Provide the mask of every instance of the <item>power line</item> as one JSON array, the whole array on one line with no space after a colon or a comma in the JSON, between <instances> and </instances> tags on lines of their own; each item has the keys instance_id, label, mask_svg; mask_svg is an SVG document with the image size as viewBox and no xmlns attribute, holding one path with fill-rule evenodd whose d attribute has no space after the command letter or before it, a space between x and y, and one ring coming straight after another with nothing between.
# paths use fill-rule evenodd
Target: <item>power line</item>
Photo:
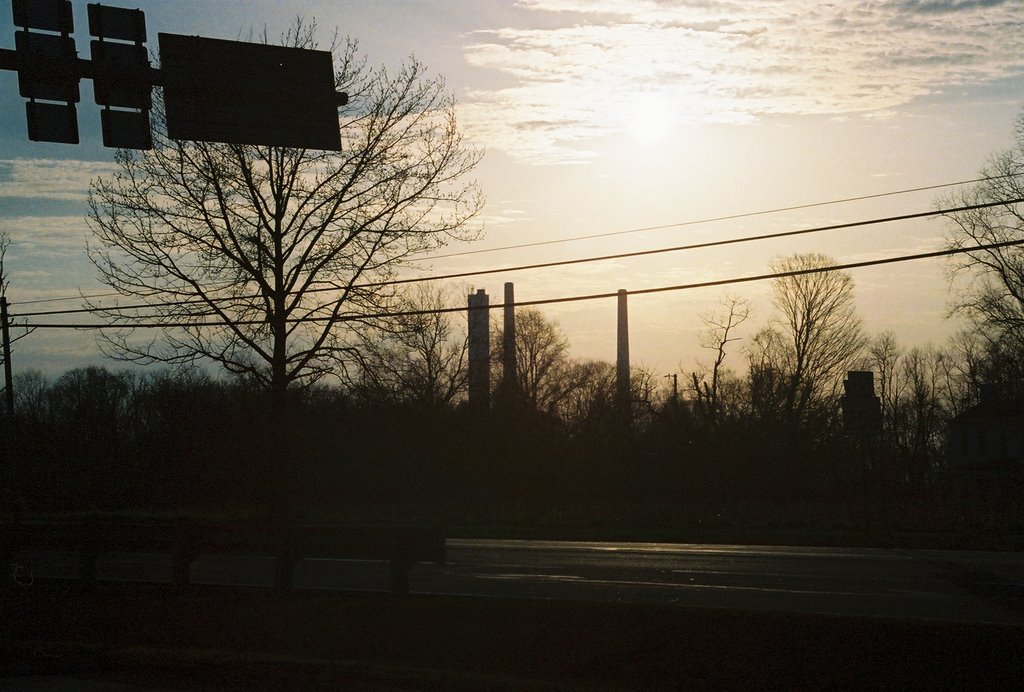
<instances>
[{"instance_id":1,"label":"power line","mask_svg":"<svg viewBox=\"0 0 1024 692\"><path fill-rule=\"evenodd\" d=\"M946 214L969 211L1024 202L1024 198L1019 198L892 216L788 231L644 250L630 252L480 270L359 284L352 287L356 289L473 277L485 275L574 265L594 262L614 260L700 249L781 238L924 218ZM211 301L199 299L120 306L112 308L86 308L18 313L17 317L33 317L72 314L91 314L108 312L113 309L120 310L130 310L194 304L205 304ZM309 293L334 291L338 288L309 288ZM239 296L221 300L240 300Z\"/></svg>"},{"instance_id":2,"label":"power line","mask_svg":"<svg viewBox=\"0 0 1024 692\"><path fill-rule=\"evenodd\" d=\"M1024 198L1018 198L938 210L901 215L766 234L646 250L515 266L408 279L402 279L376 284L367 284L363 286L388 285L426 281L445 280L483 275L572 265L592 262L631 258L665 253L716 247L749 242L783 238L834 230L839 230L928 217L952 213L957 213L1024 202Z\"/></svg>"},{"instance_id":3,"label":"power line","mask_svg":"<svg viewBox=\"0 0 1024 692\"><path fill-rule=\"evenodd\" d=\"M60 302L64 302L72 300L89 299L111 297L115 297L121 295L115 291L110 292L73 296L17 301L17 305L27 305Z\"/></svg>"},{"instance_id":4,"label":"power line","mask_svg":"<svg viewBox=\"0 0 1024 692\"><path fill-rule=\"evenodd\" d=\"M492 252L504 250L524 248L637 233L647 231L689 226L766 215L783 212L886 197L1002 179L1015 176L1015 173L967 180L838 199L721 216L617 231L493 248L474 250L424 257L417 261L424 261ZM116 291L58 298L50 298L19 301L10 305L29 305L83 299L85 300L120 296ZM55 311L51 312L23 313L27 315L66 314ZM426 278L400 280L393 283L411 282L430 280ZM388 285L389 281L378 284L367 284L367 286ZM157 305L149 304L151 308Z\"/></svg>"},{"instance_id":5,"label":"power line","mask_svg":"<svg viewBox=\"0 0 1024 692\"><path fill-rule=\"evenodd\" d=\"M429 256L421 259L430 260L457 257L515 249L520 249L630 234L740 219L783 212L801 210L837 204L854 202L970 184L1011 177L1016 177L1017 173L986 177L963 181L911 188L900 190L776 208L772 209L713 217L595 234L591 234L527 243Z\"/></svg>"},{"instance_id":6,"label":"power line","mask_svg":"<svg viewBox=\"0 0 1024 692\"><path fill-rule=\"evenodd\" d=\"M1024 239L959 248L949 248L942 250L826 266L724 279L627 291L627 295L643 295L722 286L806 275L858 269L868 267L949 256L974 252L1024 245ZM169 323L114 324L27 324L28 327L39 329L65 329L86 330L105 329L225 327L228 323L222 322L167 322ZM289 320L291 324L306 322L342 322L462 312L469 310L466 306L394 312L363 315L345 315L337 317L312 317ZM617 291L516 302L511 307L526 307L613 298L619 295ZM247 320L230 323L245 326L265 324L265 320ZM492 310L508 307L510 304L490 304L487 309Z\"/></svg>"}]
</instances>

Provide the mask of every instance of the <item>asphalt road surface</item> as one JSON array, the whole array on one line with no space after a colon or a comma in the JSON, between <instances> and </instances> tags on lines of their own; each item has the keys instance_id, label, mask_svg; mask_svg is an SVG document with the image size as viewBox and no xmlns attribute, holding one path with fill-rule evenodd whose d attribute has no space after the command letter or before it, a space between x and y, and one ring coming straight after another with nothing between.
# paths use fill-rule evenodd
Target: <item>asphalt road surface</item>
<instances>
[{"instance_id":1,"label":"asphalt road surface","mask_svg":"<svg viewBox=\"0 0 1024 692\"><path fill-rule=\"evenodd\" d=\"M449 563L440 569L421 566L412 586L430 592L550 598L598 599L625 602L655 602L681 605L843 615L870 615L1016 624L1024 623L1024 554L1008 553L708 545L491 541L449 541Z\"/></svg>"},{"instance_id":2,"label":"asphalt road surface","mask_svg":"<svg viewBox=\"0 0 1024 692\"><path fill-rule=\"evenodd\" d=\"M1024 624L1024 554L960 551L542 541L477 540L448 539L446 565L417 564L410 574L413 593L644 603L801 613L934 619L949 622ZM343 560L302 560L295 569L295 588L387 591L389 574L387 563ZM201 557L193 563L189 577L193 583L271 587L275 566L273 558L211 555ZM157 554L111 554L100 557L96 574L101 581L170 581L170 556ZM74 553L40 552L18 556L17 578L23 582L45 577L75 578L76 561Z\"/></svg>"}]
</instances>

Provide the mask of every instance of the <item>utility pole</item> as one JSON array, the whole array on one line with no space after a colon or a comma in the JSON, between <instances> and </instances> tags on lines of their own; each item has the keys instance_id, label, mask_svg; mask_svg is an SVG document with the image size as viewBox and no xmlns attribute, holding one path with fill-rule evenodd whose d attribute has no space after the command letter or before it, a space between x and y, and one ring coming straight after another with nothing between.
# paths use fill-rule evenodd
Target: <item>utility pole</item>
<instances>
[{"instance_id":1,"label":"utility pole","mask_svg":"<svg viewBox=\"0 0 1024 692\"><path fill-rule=\"evenodd\" d=\"M4 387L6 416L10 421L14 416L14 394L12 372L9 326L8 309L8 303L5 295L0 295L0 338L2 338L2 356L4 364Z\"/></svg>"},{"instance_id":2,"label":"utility pole","mask_svg":"<svg viewBox=\"0 0 1024 692\"><path fill-rule=\"evenodd\" d=\"M11 518L15 524L20 523L20 511L21 507L18 477L16 473L16 463L14 458L17 446L13 438L15 432L14 409L14 393L12 381L11 354L9 329L8 306L6 295L0 293L0 340L2 340L2 355L4 367L4 382L5 414L0 420L0 482L6 487L0 488L0 497L5 505L9 505L12 511Z\"/></svg>"}]
</instances>

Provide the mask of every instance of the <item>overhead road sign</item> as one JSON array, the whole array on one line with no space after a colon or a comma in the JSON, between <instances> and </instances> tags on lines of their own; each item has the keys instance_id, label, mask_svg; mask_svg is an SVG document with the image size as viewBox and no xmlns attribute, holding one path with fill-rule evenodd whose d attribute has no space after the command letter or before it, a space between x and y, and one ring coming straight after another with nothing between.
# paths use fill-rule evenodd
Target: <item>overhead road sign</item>
<instances>
[{"instance_id":1,"label":"overhead road sign","mask_svg":"<svg viewBox=\"0 0 1024 692\"><path fill-rule=\"evenodd\" d=\"M94 95L97 104L110 106L141 109L149 109L152 105L150 75L150 65L146 49L143 45L93 40L90 46L93 73Z\"/></svg>"},{"instance_id":2,"label":"overhead road sign","mask_svg":"<svg viewBox=\"0 0 1024 692\"><path fill-rule=\"evenodd\" d=\"M76 102L80 101L79 79L77 72L77 56L74 40L67 36L16 31L15 36L16 51L22 61L18 72L19 80L19 94L25 98L67 102Z\"/></svg>"},{"instance_id":3,"label":"overhead road sign","mask_svg":"<svg viewBox=\"0 0 1024 692\"><path fill-rule=\"evenodd\" d=\"M32 29L69 34L74 31L74 25L72 7L70 0L12 0L12 13L15 26Z\"/></svg>"},{"instance_id":4,"label":"overhead road sign","mask_svg":"<svg viewBox=\"0 0 1024 692\"><path fill-rule=\"evenodd\" d=\"M70 0L12 0L12 13L15 25L22 28L15 32L15 52L10 61L18 72L19 94L29 100L25 105L29 140L75 144L79 143L76 104L80 99L78 60L74 39L69 35L75 28Z\"/></svg>"},{"instance_id":5,"label":"overhead road sign","mask_svg":"<svg viewBox=\"0 0 1024 692\"><path fill-rule=\"evenodd\" d=\"M152 149L152 143L149 112L152 105L152 74L146 46L146 25L143 11L88 4L89 33L98 38L90 42L90 52L95 102L104 107L101 116L103 143L109 147L140 149Z\"/></svg>"},{"instance_id":6,"label":"overhead road sign","mask_svg":"<svg viewBox=\"0 0 1024 692\"><path fill-rule=\"evenodd\" d=\"M73 36L74 22L70 0L11 0L16 32L14 50L0 47L0 69L19 72L19 92L25 99L29 138L38 141L79 143L76 104L80 99L79 80L92 78L96 103L102 106L101 121L105 146L139 149L153 148L149 114L154 86L164 87L167 134L173 139L235 143L340 151L338 107L347 104L348 96L335 90L333 60L331 52L159 33L160 69L151 67L146 42L146 21L142 11L95 4L87 5L91 40L89 58L79 58Z\"/></svg>"},{"instance_id":7,"label":"overhead road sign","mask_svg":"<svg viewBox=\"0 0 1024 692\"><path fill-rule=\"evenodd\" d=\"M168 136L177 139L331 150L341 150L337 108L348 100L335 90L333 62L331 52L161 33L158 37Z\"/></svg>"},{"instance_id":8,"label":"overhead road sign","mask_svg":"<svg viewBox=\"0 0 1024 692\"><path fill-rule=\"evenodd\" d=\"M29 138L33 141L39 141L72 144L79 144L79 134L77 122L77 112L74 103L51 103L35 101L30 101L25 104Z\"/></svg>"},{"instance_id":9,"label":"overhead road sign","mask_svg":"<svg viewBox=\"0 0 1024 692\"><path fill-rule=\"evenodd\" d=\"M137 10L93 4L87 5L89 29L90 35L110 39L142 43L146 42L146 28L145 15L141 10Z\"/></svg>"}]
</instances>

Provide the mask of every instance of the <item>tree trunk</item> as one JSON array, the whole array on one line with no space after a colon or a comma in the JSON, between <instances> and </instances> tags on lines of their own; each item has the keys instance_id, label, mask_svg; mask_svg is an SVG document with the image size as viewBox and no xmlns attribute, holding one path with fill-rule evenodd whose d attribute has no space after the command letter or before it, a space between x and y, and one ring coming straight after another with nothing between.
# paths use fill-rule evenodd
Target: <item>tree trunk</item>
<instances>
[{"instance_id":1,"label":"tree trunk","mask_svg":"<svg viewBox=\"0 0 1024 692\"><path fill-rule=\"evenodd\" d=\"M267 447L267 456L264 461L267 471L264 477L269 485L266 489L270 505L269 510L273 519L283 527L292 519L296 487L292 440L289 421L287 363L287 323L284 316L283 300L277 300L272 325L274 343L268 406L268 419L265 434L269 436Z\"/></svg>"}]
</instances>

